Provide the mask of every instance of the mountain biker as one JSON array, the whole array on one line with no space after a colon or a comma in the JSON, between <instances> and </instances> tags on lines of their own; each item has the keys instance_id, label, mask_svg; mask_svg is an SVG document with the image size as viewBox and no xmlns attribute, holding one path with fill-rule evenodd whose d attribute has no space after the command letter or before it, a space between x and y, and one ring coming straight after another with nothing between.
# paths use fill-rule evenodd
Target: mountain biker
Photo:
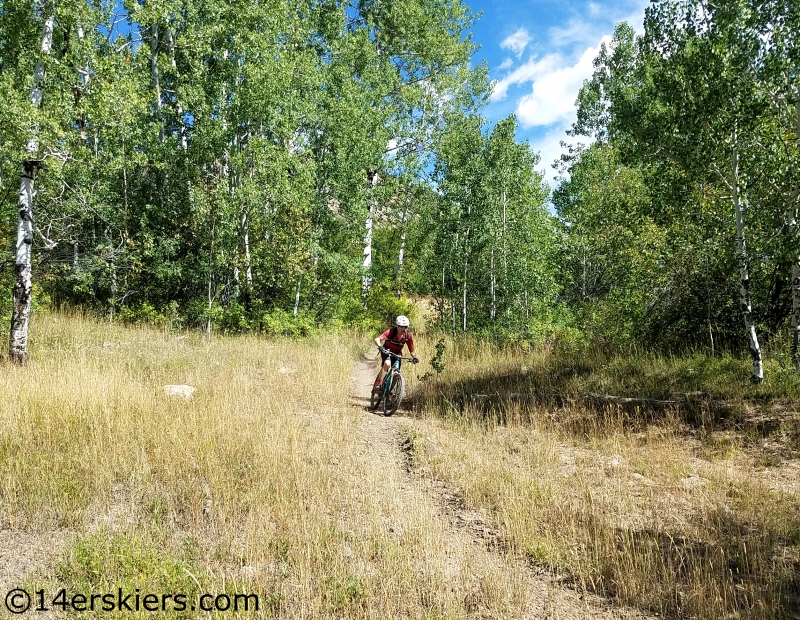
<instances>
[{"instance_id":1,"label":"mountain biker","mask_svg":"<svg viewBox=\"0 0 800 620\"><path fill-rule=\"evenodd\" d=\"M418 360L415 355L415 348L412 335L408 330L409 324L409 318L403 315L396 317L396 325L378 336L373 340L381 352L382 364L380 369L374 386L373 391L377 392L380 390L383 379L391 366L391 358L387 350L397 355L402 355L403 347L407 345L411 356L416 364Z\"/></svg>"}]
</instances>

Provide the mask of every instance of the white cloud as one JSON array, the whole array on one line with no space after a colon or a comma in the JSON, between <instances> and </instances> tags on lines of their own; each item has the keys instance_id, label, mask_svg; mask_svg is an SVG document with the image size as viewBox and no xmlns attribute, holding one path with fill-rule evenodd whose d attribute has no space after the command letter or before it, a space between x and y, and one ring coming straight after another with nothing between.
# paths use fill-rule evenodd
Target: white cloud
<instances>
[{"instance_id":1,"label":"white cloud","mask_svg":"<svg viewBox=\"0 0 800 620\"><path fill-rule=\"evenodd\" d=\"M513 71L501 80L496 83L490 98L493 102L505 99L509 86L516 84L520 84L531 81L556 69L563 60L558 54L550 54L539 60L533 58Z\"/></svg>"},{"instance_id":2,"label":"white cloud","mask_svg":"<svg viewBox=\"0 0 800 620\"><path fill-rule=\"evenodd\" d=\"M589 22L579 18L572 18L563 26L556 26L549 29L549 36L551 44L557 47L566 47L575 44L585 44L591 41L596 41L604 30L606 29L605 24L601 24L596 22Z\"/></svg>"},{"instance_id":3,"label":"white cloud","mask_svg":"<svg viewBox=\"0 0 800 620\"><path fill-rule=\"evenodd\" d=\"M524 28L520 28L501 42L500 47L504 49L509 49L515 53L519 59L521 56L531 39L530 35Z\"/></svg>"},{"instance_id":4,"label":"white cloud","mask_svg":"<svg viewBox=\"0 0 800 620\"><path fill-rule=\"evenodd\" d=\"M569 66L554 66L549 70L541 72L534 77L531 92L518 100L516 112L523 127L546 126L566 119L575 113L574 103L578 92L585 80L591 77L593 70L593 61L599 52L601 44L610 44L611 37L605 36L597 47L586 49L576 64Z\"/></svg>"},{"instance_id":5,"label":"white cloud","mask_svg":"<svg viewBox=\"0 0 800 620\"><path fill-rule=\"evenodd\" d=\"M645 9L651 0L632 0L607 3L602 0L592 0L586 6L586 12L579 14L575 14L562 25L551 27L548 31L549 42L552 47L559 48L570 48L576 45L580 47L592 44L609 31L619 22L626 21L639 34L643 34L643 18Z\"/></svg>"},{"instance_id":6,"label":"white cloud","mask_svg":"<svg viewBox=\"0 0 800 620\"><path fill-rule=\"evenodd\" d=\"M564 133L576 119L575 100L584 80L589 79L593 71L593 61L599 52L601 44L610 45L613 26L621 21L626 21L641 35L644 10L651 0L587 0L571 11L571 17L548 29L542 39L547 39L546 54L542 57L534 56L496 82L490 98L492 108L506 116L513 104L521 129L521 136L536 134L536 138L530 142L532 150L540 152L541 161L537 168L543 171L550 186L555 187L553 176L558 173L550 166L564 151L560 145L561 140L571 141ZM511 86L520 86L518 90L512 91L513 102L498 103L507 98Z\"/></svg>"},{"instance_id":7,"label":"white cloud","mask_svg":"<svg viewBox=\"0 0 800 620\"><path fill-rule=\"evenodd\" d=\"M499 70L505 70L511 68L513 65L513 60L510 58L505 58L501 64L496 68Z\"/></svg>"}]
</instances>

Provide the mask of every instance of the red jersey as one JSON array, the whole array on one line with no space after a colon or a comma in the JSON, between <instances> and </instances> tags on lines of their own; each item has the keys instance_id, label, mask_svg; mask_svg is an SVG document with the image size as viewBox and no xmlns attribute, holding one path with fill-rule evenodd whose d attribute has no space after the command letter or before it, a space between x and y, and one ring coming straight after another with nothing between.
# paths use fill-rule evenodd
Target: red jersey
<instances>
[{"instance_id":1,"label":"red jersey","mask_svg":"<svg viewBox=\"0 0 800 620\"><path fill-rule=\"evenodd\" d=\"M413 338L408 330L402 335L399 334L396 327L392 327L380 335L379 339L384 341L384 347L398 355L402 355L403 347L407 344L410 350L414 350Z\"/></svg>"}]
</instances>

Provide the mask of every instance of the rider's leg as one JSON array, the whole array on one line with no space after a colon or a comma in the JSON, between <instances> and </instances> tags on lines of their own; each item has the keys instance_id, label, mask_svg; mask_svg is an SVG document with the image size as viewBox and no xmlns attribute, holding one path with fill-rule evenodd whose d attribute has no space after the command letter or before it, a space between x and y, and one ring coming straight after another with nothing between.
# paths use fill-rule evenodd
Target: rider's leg
<instances>
[{"instance_id":1,"label":"rider's leg","mask_svg":"<svg viewBox=\"0 0 800 620\"><path fill-rule=\"evenodd\" d=\"M390 363L390 359L387 357L383 362L378 374L376 382L376 386L380 384L388 371L391 365Z\"/></svg>"}]
</instances>

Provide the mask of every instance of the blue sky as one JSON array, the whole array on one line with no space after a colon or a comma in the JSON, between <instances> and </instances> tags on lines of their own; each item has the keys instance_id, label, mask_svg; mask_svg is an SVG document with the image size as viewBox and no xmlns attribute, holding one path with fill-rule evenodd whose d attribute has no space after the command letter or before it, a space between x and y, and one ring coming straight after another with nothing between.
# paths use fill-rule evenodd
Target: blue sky
<instances>
[{"instance_id":1,"label":"blue sky","mask_svg":"<svg viewBox=\"0 0 800 620\"><path fill-rule=\"evenodd\" d=\"M601 43L610 41L616 23L626 21L640 33L648 0L568 0L559 2L551 0L464 0L474 13L484 13L472 29L473 41L481 47L473 58L476 64L485 59L490 69L490 77L495 83L490 103L484 114L493 124L512 113L517 113L520 128L516 138L529 141L533 149L541 154L540 168L552 186L555 172L550 165L561 153L560 140L571 140L565 133L575 118L575 99L583 81L591 76L593 60L597 54Z\"/></svg>"}]
</instances>

